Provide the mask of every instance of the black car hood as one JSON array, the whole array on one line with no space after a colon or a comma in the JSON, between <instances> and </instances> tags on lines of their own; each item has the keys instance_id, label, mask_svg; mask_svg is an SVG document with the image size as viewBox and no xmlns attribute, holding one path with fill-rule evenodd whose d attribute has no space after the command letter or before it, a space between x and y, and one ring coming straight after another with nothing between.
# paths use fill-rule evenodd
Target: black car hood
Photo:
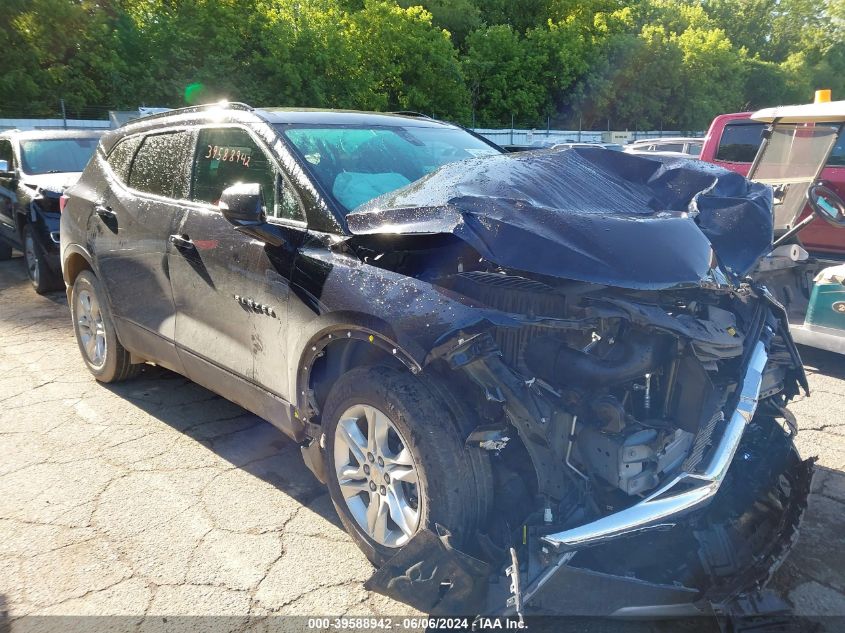
<instances>
[{"instance_id":1,"label":"black car hood","mask_svg":"<svg viewBox=\"0 0 845 633\"><path fill-rule=\"evenodd\" d=\"M627 288L658 289L724 280L724 275L713 268L715 263L732 275L745 275L770 248L772 240L772 196L770 187L751 182L735 173L700 161L670 158L656 159L601 149L581 148L503 155L449 164L405 187L372 200L347 215L348 228L353 235L396 235L453 234L471 246L485 259L505 268L562 278Z\"/></svg>"},{"instance_id":2,"label":"black car hood","mask_svg":"<svg viewBox=\"0 0 845 633\"><path fill-rule=\"evenodd\" d=\"M33 190L52 193L56 195L60 195L70 186L76 183L81 176L81 172L64 172L58 173L32 175L26 175L22 181L23 184Z\"/></svg>"}]
</instances>

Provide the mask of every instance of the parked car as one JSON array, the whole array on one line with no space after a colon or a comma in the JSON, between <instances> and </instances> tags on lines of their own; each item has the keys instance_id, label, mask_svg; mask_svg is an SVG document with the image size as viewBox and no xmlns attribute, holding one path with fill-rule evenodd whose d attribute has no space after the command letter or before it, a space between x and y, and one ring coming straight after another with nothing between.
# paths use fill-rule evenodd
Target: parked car
<instances>
[{"instance_id":1,"label":"parked car","mask_svg":"<svg viewBox=\"0 0 845 633\"><path fill-rule=\"evenodd\" d=\"M171 368L268 420L299 443L307 465L327 486L344 528L378 569L366 586L433 613L560 611L591 614L698 613L758 588L790 548L809 492L812 464L800 461L793 446L794 420L784 407L807 383L781 307L745 275L770 248L771 190L723 170L662 162L594 148L509 154L460 128L427 118L352 112L253 108L234 104L184 109L146 118L106 134L78 184L71 188L61 220L62 265L81 358L98 381L113 382L133 377L145 361Z\"/></svg>"},{"instance_id":2,"label":"parked car","mask_svg":"<svg viewBox=\"0 0 845 633\"><path fill-rule=\"evenodd\" d=\"M59 258L59 226L60 198L65 188L76 181L96 148L101 133L96 131L77 131L52 130L27 132L13 131L0 134L0 260L10 259L13 247L24 252L28 275L36 291L40 293L63 288Z\"/></svg>"},{"instance_id":3,"label":"parked car","mask_svg":"<svg viewBox=\"0 0 845 633\"><path fill-rule=\"evenodd\" d=\"M838 286L836 270L845 263L845 231L836 227L836 220L808 195L813 179L827 190L826 199L834 200L834 207L845 194L845 135L836 131L845 119L845 109L840 101L799 106L785 106L773 112L789 109L793 117L786 121L775 121L768 110L721 115L714 119L707 134L702 159L752 178L768 182L775 188L774 233L781 248L761 262L768 285L788 311L793 335L799 343L845 354L845 305ZM783 143L769 147L766 153L761 152L765 131L774 125L778 130L778 139L795 137L788 151ZM758 153L763 163L751 171ZM791 243L801 246L801 252L788 247ZM769 174L775 170L780 174L773 180ZM819 121L819 111L828 119ZM818 306L825 301L829 304L824 309ZM801 187L789 183L797 179Z\"/></svg>"},{"instance_id":4,"label":"parked car","mask_svg":"<svg viewBox=\"0 0 845 633\"><path fill-rule=\"evenodd\" d=\"M586 142L566 142L562 143L553 144L552 149L572 149L578 147L589 147L605 149L613 151L623 151L623 146L617 143Z\"/></svg>"},{"instance_id":5,"label":"parked car","mask_svg":"<svg viewBox=\"0 0 845 633\"><path fill-rule=\"evenodd\" d=\"M767 122L751 120L752 111L720 115L714 119L705 138L701 159L747 176L762 142L763 133L767 126ZM817 217L814 222L802 230L797 239L810 254L832 261L845 260L845 234L840 231L831 231L829 225L823 218ZM840 195L845 197L845 137L840 137L819 177L822 182ZM777 235L788 230L787 221L799 222L811 214L811 207L806 205L797 219L783 218L775 226Z\"/></svg>"},{"instance_id":6,"label":"parked car","mask_svg":"<svg viewBox=\"0 0 845 633\"><path fill-rule=\"evenodd\" d=\"M663 138L641 139L627 144L623 150L630 153L652 153L660 155L688 157L697 158L701 155L704 139L695 137L667 137Z\"/></svg>"}]
</instances>

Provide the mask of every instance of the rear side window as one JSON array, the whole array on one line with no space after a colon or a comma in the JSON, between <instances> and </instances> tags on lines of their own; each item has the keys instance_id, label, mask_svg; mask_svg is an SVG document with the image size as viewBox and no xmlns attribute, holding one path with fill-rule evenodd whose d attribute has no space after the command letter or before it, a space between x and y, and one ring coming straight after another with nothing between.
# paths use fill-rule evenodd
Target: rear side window
<instances>
[{"instance_id":1,"label":"rear side window","mask_svg":"<svg viewBox=\"0 0 845 633\"><path fill-rule=\"evenodd\" d=\"M722 161L752 163L762 141L762 135L765 125L761 123L746 121L728 122L724 127L715 159Z\"/></svg>"},{"instance_id":2,"label":"rear side window","mask_svg":"<svg viewBox=\"0 0 845 633\"><path fill-rule=\"evenodd\" d=\"M183 199L187 197L188 184L186 178L190 136L189 132L169 132L145 137L131 165L129 176L129 186L140 191L175 199Z\"/></svg>"},{"instance_id":3,"label":"rear side window","mask_svg":"<svg viewBox=\"0 0 845 633\"><path fill-rule=\"evenodd\" d=\"M128 182L131 163L137 149L143 137L139 136L132 136L121 140L112 149L107 158L107 161L114 172L121 181L125 183Z\"/></svg>"}]
</instances>

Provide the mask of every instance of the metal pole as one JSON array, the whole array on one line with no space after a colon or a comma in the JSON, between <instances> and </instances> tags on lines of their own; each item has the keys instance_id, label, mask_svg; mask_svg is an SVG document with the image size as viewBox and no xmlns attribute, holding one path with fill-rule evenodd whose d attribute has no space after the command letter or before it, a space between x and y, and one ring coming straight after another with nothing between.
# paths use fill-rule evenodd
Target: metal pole
<instances>
[{"instance_id":1,"label":"metal pole","mask_svg":"<svg viewBox=\"0 0 845 633\"><path fill-rule=\"evenodd\" d=\"M513 145L514 141L514 114L512 113L511 121L510 140L510 144Z\"/></svg>"},{"instance_id":2,"label":"metal pole","mask_svg":"<svg viewBox=\"0 0 845 633\"><path fill-rule=\"evenodd\" d=\"M578 142L581 142L582 132L582 118L583 117L579 116L578 136L577 138Z\"/></svg>"},{"instance_id":3,"label":"metal pole","mask_svg":"<svg viewBox=\"0 0 845 633\"><path fill-rule=\"evenodd\" d=\"M63 123L63 128L67 130L67 123L66 112L65 103L63 98L61 98L60 101Z\"/></svg>"},{"instance_id":4,"label":"metal pole","mask_svg":"<svg viewBox=\"0 0 845 633\"><path fill-rule=\"evenodd\" d=\"M550 116L547 116L547 139L550 135Z\"/></svg>"}]
</instances>

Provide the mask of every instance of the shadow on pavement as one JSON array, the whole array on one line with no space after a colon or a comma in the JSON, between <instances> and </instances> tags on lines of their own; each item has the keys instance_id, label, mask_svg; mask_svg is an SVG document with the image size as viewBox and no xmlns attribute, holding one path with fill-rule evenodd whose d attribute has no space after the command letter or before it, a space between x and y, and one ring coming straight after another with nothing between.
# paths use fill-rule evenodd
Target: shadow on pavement
<instances>
[{"instance_id":1,"label":"shadow on pavement","mask_svg":"<svg viewBox=\"0 0 845 633\"><path fill-rule=\"evenodd\" d=\"M845 355L835 353L810 347L800 346L799 348L801 356L808 374L817 373L839 379L845 379Z\"/></svg>"},{"instance_id":2,"label":"shadow on pavement","mask_svg":"<svg viewBox=\"0 0 845 633\"><path fill-rule=\"evenodd\" d=\"M305 505L327 493L325 486L318 481L304 464L299 447L296 443L266 421L180 375L160 367L145 365L139 378L123 383L101 386L131 402L150 415L205 446L234 466L268 483ZM312 509L329 522L342 529L339 519L329 504L316 504Z\"/></svg>"}]
</instances>

